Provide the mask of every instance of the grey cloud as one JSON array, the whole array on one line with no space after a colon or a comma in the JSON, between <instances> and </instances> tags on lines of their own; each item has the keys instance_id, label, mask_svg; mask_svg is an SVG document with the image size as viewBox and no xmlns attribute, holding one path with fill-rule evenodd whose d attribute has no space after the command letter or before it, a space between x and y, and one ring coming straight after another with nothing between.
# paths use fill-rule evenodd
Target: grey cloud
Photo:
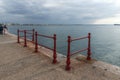
<instances>
[{"instance_id":1,"label":"grey cloud","mask_svg":"<svg viewBox=\"0 0 120 80\"><path fill-rule=\"evenodd\" d=\"M23 1L24 2L15 0L10 1L6 0L4 2L5 5L4 8L6 12L6 13L16 15L14 14L18 15L16 14L22 14L20 15L24 14L22 15L32 12L27 8L27 4Z\"/></svg>"},{"instance_id":2,"label":"grey cloud","mask_svg":"<svg viewBox=\"0 0 120 80\"><path fill-rule=\"evenodd\" d=\"M107 17L113 16L117 13L119 13L119 8L114 6L112 3L103 3L102 1L100 2L96 2L93 0L90 1L86 0L76 0L72 1L68 0L35 0L3 0L3 4L4 4L1 8L4 12L5 10L4 16L8 16L11 20L21 22L23 21L27 23L28 22L35 23L39 22L37 23L91 23L98 19L104 18ZM18 19L18 18L21 20L15 20ZM16 19L14 19L15 17ZM24 21L23 19L24 17Z\"/></svg>"}]
</instances>

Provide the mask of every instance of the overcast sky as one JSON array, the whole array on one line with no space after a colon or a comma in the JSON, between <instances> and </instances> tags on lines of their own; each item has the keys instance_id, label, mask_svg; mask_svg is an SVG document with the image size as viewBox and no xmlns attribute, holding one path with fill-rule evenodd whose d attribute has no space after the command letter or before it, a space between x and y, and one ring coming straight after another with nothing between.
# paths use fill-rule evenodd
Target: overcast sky
<instances>
[{"instance_id":1,"label":"overcast sky","mask_svg":"<svg viewBox=\"0 0 120 80\"><path fill-rule=\"evenodd\" d=\"M106 24L110 23L111 24L116 23L120 23L120 0L0 0L0 22L8 22L25 23L52 23L56 24L57 23L61 23L67 24L71 23L76 24L74 23L81 24L99 24L101 23Z\"/></svg>"}]
</instances>

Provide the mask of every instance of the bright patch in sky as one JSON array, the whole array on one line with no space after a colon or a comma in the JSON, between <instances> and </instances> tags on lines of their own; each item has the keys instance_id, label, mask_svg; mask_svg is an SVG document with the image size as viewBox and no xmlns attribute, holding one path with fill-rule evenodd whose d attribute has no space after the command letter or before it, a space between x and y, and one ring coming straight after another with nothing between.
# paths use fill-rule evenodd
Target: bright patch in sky
<instances>
[{"instance_id":1,"label":"bright patch in sky","mask_svg":"<svg viewBox=\"0 0 120 80\"><path fill-rule=\"evenodd\" d=\"M110 18L100 19L95 21L94 24L116 24L120 23L120 17L108 17Z\"/></svg>"}]
</instances>

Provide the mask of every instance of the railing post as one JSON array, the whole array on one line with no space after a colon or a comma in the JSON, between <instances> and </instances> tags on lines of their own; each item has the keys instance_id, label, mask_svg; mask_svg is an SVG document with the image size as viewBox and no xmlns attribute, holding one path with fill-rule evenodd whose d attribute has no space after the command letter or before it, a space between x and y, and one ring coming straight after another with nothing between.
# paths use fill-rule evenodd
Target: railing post
<instances>
[{"instance_id":1,"label":"railing post","mask_svg":"<svg viewBox=\"0 0 120 80\"><path fill-rule=\"evenodd\" d=\"M17 43L20 43L19 36L20 38L19 33L19 28L17 31L17 36L18 34L17 39Z\"/></svg>"},{"instance_id":2,"label":"railing post","mask_svg":"<svg viewBox=\"0 0 120 80\"><path fill-rule=\"evenodd\" d=\"M57 63L56 57L57 59L56 48L56 34L54 34L54 39L53 37L54 41L54 45L53 56L53 64Z\"/></svg>"},{"instance_id":3,"label":"railing post","mask_svg":"<svg viewBox=\"0 0 120 80\"><path fill-rule=\"evenodd\" d=\"M87 56L87 60L91 60L91 47L90 43L91 39L91 35L92 34L88 33L88 49Z\"/></svg>"},{"instance_id":4,"label":"railing post","mask_svg":"<svg viewBox=\"0 0 120 80\"><path fill-rule=\"evenodd\" d=\"M69 71L71 69L70 64L70 46L71 38L72 37L68 36L68 48L67 55L66 66L66 70Z\"/></svg>"},{"instance_id":5,"label":"railing post","mask_svg":"<svg viewBox=\"0 0 120 80\"><path fill-rule=\"evenodd\" d=\"M37 32L35 32L35 52L38 52L38 43L37 36Z\"/></svg>"},{"instance_id":6,"label":"railing post","mask_svg":"<svg viewBox=\"0 0 120 80\"><path fill-rule=\"evenodd\" d=\"M27 47L26 36L26 30L24 30L24 47Z\"/></svg>"},{"instance_id":7,"label":"railing post","mask_svg":"<svg viewBox=\"0 0 120 80\"><path fill-rule=\"evenodd\" d=\"M35 30L33 28L32 40L34 43L34 36Z\"/></svg>"}]
</instances>

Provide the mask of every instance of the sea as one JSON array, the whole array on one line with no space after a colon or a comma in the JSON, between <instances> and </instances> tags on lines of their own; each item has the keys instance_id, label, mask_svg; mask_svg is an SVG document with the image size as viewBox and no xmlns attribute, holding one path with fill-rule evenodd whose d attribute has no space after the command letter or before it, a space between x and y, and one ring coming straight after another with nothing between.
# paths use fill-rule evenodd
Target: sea
<instances>
[{"instance_id":1,"label":"sea","mask_svg":"<svg viewBox=\"0 0 120 80\"><path fill-rule=\"evenodd\" d=\"M71 36L72 40L74 38L78 38L87 36L89 32L90 34L91 32L91 46L92 58L106 62L107 62L114 65L120 66L120 26L115 25L111 24L85 24L83 25L52 25L30 26L8 26L8 30L10 33L17 34L17 30L19 29L22 30L30 30L34 28L39 34L41 34L49 36L53 36L55 33L57 36L57 52L61 53L59 54L67 55L67 42L68 36ZM82 39L84 40L80 40L71 42L71 53L82 49L87 48L88 44L88 40L86 39ZM47 46L53 48L53 40L51 39L46 38L42 37L39 37L39 43ZM78 55L81 54L86 55L87 53L87 51L83 51L85 52L78 53Z\"/></svg>"}]
</instances>

